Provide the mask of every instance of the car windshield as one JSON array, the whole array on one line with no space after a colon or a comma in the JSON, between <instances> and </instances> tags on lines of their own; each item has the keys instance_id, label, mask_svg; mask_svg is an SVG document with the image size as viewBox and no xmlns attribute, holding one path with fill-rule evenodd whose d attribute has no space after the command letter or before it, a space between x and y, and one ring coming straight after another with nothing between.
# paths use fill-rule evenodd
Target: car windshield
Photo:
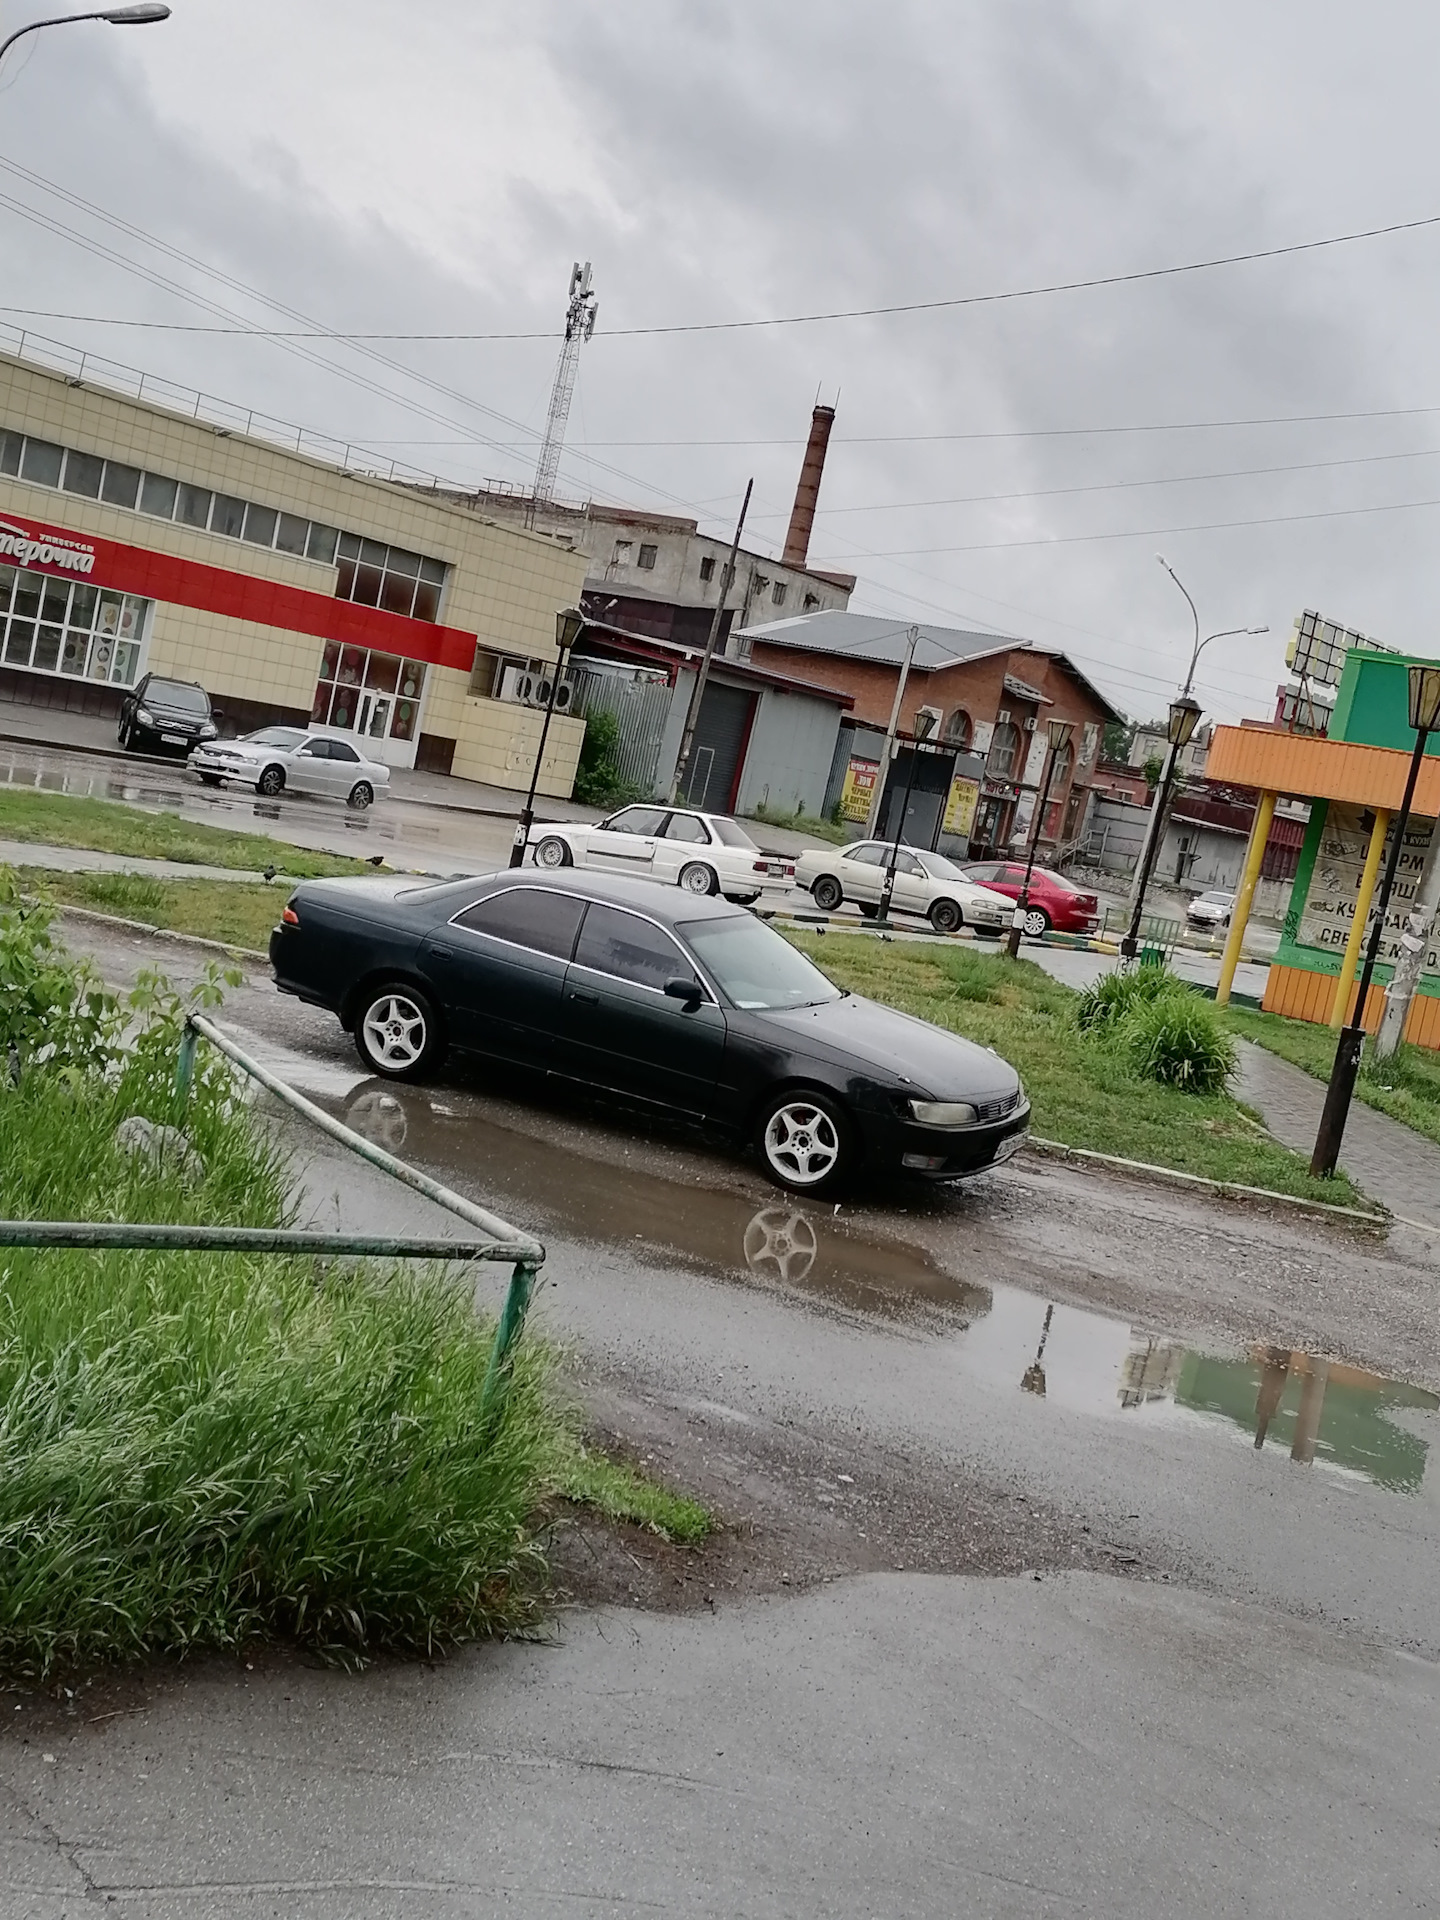
<instances>
[{"instance_id":1,"label":"car windshield","mask_svg":"<svg viewBox=\"0 0 1440 1920\"><path fill-rule=\"evenodd\" d=\"M710 824L721 844L733 848L758 851L758 846L734 821L723 818L712 818Z\"/></svg>"},{"instance_id":2,"label":"car windshield","mask_svg":"<svg viewBox=\"0 0 1440 1920\"><path fill-rule=\"evenodd\" d=\"M238 744L284 749L294 748L307 737L302 730L284 727L269 727L245 736Z\"/></svg>"},{"instance_id":3,"label":"car windshield","mask_svg":"<svg viewBox=\"0 0 1440 1920\"><path fill-rule=\"evenodd\" d=\"M209 699L203 688L195 684L164 679L152 678L147 684L143 697L166 705L176 710L204 714L209 712Z\"/></svg>"},{"instance_id":4,"label":"car windshield","mask_svg":"<svg viewBox=\"0 0 1440 1920\"><path fill-rule=\"evenodd\" d=\"M956 864L942 855L926 851L915 851L914 856L930 876L938 879L978 884Z\"/></svg>"},{"instance_id":5,"label":"car windshield","mask_svg":"<svg viewBox=\"0 0 1440 1920\"><path fill-rule=\"evenodd\" d=\"M1233 896L1225 892L1219 891L1212 891L1202 894L1199 898L1202 903L1218 905L1229 907L1233 902Z\"/></svg>"},{"instance_id":6,"label":"car windshield","mask_svg":"<svg viewBox=\"0 0 1440 1920\"><path fill-rule=\"evenodd\" d=\"M678 924L676 929L732 1003L742 1010L782 1010L828 1003L842 997L839 990L812 963L769 926L745 913Z\"/></svg>"}]
</instances>

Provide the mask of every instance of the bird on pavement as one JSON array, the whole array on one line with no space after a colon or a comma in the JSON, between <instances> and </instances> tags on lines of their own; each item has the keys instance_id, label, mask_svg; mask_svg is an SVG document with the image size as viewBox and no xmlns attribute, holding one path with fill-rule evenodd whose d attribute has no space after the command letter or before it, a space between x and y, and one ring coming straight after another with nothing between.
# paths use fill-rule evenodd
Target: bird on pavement
<instances>
[{"instance_id":1,"label":"bird on pavement","mask_svg":"<svg viewBox=\"0 0 1440 1920\"><path fill-rule=\"evenodd\" d=\"M377 868L384 864L384 855L367 856L368 863Z\"/></svg>"},{"instance_id":2,"label":"bird on pavement","mask_svg":"<svg viewBox=\"0 0 1440 1920\"><path fill-rule=\"evenodd\" d=\"M277 874L278 869L272 864L266 866L263 870L263 878L267 884L273 882Z\"/></svg>"}]
</instances>

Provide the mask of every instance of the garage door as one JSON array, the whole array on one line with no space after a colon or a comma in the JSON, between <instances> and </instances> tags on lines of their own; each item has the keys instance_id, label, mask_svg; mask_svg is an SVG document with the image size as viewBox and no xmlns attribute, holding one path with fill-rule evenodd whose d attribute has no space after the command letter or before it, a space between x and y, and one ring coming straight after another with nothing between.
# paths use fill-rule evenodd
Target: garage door
<instances>
[{"instance_id":1,"label":"garage door","mask_svg":"<svg viewBox=\"0 0 1440 1920\"><path fill-rule=\"evenodd\" d=\"M757 698L753 691L712 683L705 688L682 797L693 806L722 814L731 810Z\"/></svg>"}]
</instances>

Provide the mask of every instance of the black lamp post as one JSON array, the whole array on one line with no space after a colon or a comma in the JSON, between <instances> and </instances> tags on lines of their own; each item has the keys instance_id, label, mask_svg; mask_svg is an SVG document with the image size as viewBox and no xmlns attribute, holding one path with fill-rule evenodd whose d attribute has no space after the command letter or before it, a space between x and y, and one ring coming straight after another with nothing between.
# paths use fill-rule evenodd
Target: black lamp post
<instances>
[{"instance_id":1,"label":"black lamp post","mask_svg":"<svg viewBox=\"0 0 1440 1920\"><path fill-rule=\"evenodd\" d=\"M1154 828L1146 847L1137 886L1129 931L1119 944L1122 961L1127 965L1133 962L1139 950L1139 936L1146 892L1163 835L1166 808L1180 754L1190 742L1202 713L1201 706L1186 692L1171 703L1167 733L1171 748L1156 804Z\"/></svg>"},{"instance_id":2,"label":"black lamp post","mask_svg":"<svg viewBox=\"0 0 1440 1920\"><path fill-rule=\"evenodd\" d=\"M1364 1014L1418 775L1430 732L1440 727L1440 666L1412 665L1409 669L1409 723L1417 734L1400 809L1394 823L1392 842L1371 926L1353 1016L1340 1033L1310 1167L1311 1176L1332 1177L1335 1171L1364 1042Z\"/></svg>"},{"instance_id":3,"label":"black lamp post","mask_svg":"<svg viewBox=\"0 0 1440 1920\"><path fill-rule=\"evenodd\" d=\"M526 802L517 826L509 860L509 867L516 868L523 864L534 817L534 801L551 719L568 649L572 648L586 625L580 610L569 608L556 615L556 634L557 654Z\"/></svg>"},{"instance_id":4,"label":"black lamp post","mask_svg":"<svg viewBox=\"0 0 1440 1920\"><path fill-rule=\"evenodd\" d=\"M912 737L912 756L899 815L895 826L878 915L880 922L888 921L893 897L896 864L912 792L920 745L929 735L935 723L935 714L922 708L915 716Z\"/></svg>"},{"instance_id":5,"label":"black lamp post","mask_svg":"<svg viewBox=\"0 0 1440 1920\"><path fill-rule=\"evenodd\" d=\"M1017 957L1029 901L1029 889L1040 835L1058 757L1068 745L1073 733L1073 722L1052 720L1046 723L1050 749L1043 783L1029 841L1027 860L1020 893L1017 899L1007 943L1009 958Z\"/></svg>"}]
</instances>

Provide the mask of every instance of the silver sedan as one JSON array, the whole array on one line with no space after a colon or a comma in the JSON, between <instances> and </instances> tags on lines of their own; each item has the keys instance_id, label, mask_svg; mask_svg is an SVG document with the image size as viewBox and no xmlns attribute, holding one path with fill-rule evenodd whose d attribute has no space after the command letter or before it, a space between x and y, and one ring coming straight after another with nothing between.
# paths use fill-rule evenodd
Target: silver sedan
<instances>
[{"instance_id":1,"label":"silver sedan","mask_svg":"<svg viewBox=\"0 0 1440 1920\"><path fill-rule=\"evenodd\" d=\"M267 798L287 791L341 799L356 810L363 810L388 793L390 775L388 766L364 757L349 739L310 729L274 725L235 740L210 742L193 750L186 763L205 785L217 786L229 782L246 785Z\"/></svg>"}]
</instances>

